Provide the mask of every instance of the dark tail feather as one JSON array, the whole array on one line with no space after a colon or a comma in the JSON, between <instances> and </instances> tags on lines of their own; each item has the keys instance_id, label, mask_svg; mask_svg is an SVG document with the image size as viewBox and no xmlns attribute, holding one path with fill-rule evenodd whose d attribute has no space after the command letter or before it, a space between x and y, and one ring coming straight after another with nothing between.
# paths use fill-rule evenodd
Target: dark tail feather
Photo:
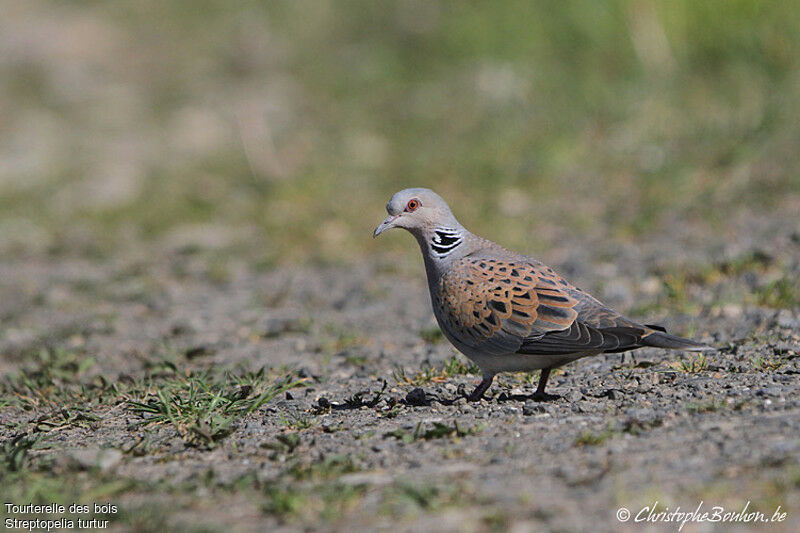
<instances>
[{"instance_id":1,"label":"dark tail feather","mask_svg":"<svg viewBox=\"0 0 800 533\"><path fill-rule=\"evenodd\" d=\"M670 349L691 351L695 352L712 351L717 350L710 346L663 332L656 331L648 335L644 336L641 340L642 345Z\"/></svg>"}]
</instances>

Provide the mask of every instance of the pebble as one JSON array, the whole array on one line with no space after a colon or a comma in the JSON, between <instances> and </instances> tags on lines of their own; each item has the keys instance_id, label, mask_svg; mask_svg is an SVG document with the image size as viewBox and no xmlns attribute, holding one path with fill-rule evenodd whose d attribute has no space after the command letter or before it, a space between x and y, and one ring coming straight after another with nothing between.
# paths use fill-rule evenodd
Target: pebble
<instances>
[{"instance_id":1,"label":"pebble","mask_svg":"<svg viewBox=\"0 0 800 533\"><path fill-rule=\"evenodd\" d=\"M583 396L579 391L573 390L565 396L565 399L570 402L577 402L583 399Z\"/></svg>"},{"instance_id":2,"label":"pebble","mask_svg":"<svg viewBox=\"0 0 800 533\"><path fill-rule=\"evenodd\" d=\"M524 415L529 416L543 413L547 412L547 408L540 403L532 402L532 401L526 403L523 407L522 411Z\"/></svg>"},{"instance_id":3,"label":"pebble","mask_svg":"<svg viewBox=\"0 0 800 533\"><path fill-rule=\"evenodd\" d=\"M405 398L405 402L409 405L416 406L421 406L426 404L427 396L425 392L422 388L414 388L407 394Z\"/></svg>"},{"instance_id":4,"label":"pebble","mask_svg":"<svg viewBox=\"0 0 800 533\"><path fill-rule=\"evenodd\" d=\"M86 469L97 468L104 472L110 470L122 461L123 457L123 453L117 449L85 448L72 451L68 453L69 458L82 468Z\"/></svg>"}]
</instances>

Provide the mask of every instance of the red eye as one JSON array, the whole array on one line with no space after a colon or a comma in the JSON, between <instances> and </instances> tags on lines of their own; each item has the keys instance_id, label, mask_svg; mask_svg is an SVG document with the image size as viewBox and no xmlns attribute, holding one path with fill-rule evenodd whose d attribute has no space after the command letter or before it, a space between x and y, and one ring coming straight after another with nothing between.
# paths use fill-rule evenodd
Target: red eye
<instances>
[{"instance_id":1,"label":"red eye","mask_svg":"<svg viewBox=\"0 0 800 533\"><path fill-rule=\"evenodd\" d=\"M420 205L418 200L417 199L413 199L408 202L405 211L410 212L415 211L419 206Z\"/></svg>"}]
</instances>

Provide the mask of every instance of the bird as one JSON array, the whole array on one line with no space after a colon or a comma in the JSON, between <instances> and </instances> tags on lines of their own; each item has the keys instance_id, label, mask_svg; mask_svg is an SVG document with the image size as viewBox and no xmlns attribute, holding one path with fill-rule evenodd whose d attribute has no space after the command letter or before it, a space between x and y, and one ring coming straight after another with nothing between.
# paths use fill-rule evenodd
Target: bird
<instances>
[{"instance_id":1,"label":"bird","mask_svg":"<svg viewBox=\"0 0 800 533\"><path fill-rule=\"evenodd\" d=\"M647 347L697 352L715 350L710 346L670 334L662 326L636 323L569 282L548 266L537 260L510 250L470 232L456 219L448 205L438 194L428 188L408 188L395 193L386 205L388 216L374 230L373 239L392 228L404 228L416 238L422 253L434 315L444 335L454 347L477 365L482 373L482 380L468 397L468 401L479 401L491 385L496 373L541 371L537 388L532 398L538 402L560 398L544 391L552 369L585 357L606 353L617 353Z\"/></svg>"}]
</instances>

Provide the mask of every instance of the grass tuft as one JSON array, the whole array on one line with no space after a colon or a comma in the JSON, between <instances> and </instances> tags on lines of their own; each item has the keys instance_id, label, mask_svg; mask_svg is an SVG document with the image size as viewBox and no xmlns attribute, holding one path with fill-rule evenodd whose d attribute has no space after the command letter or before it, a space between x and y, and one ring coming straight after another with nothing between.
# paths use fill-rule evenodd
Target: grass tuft
<instances>
[{"instance_id":1,"label":"grass tuft","mask_svg":"<svg viewBox=\"0 0 800 533\"><path fill-rule=\"evenodd\" d=\"M709 363L705 355L700 354L698 355L691 355L688 360L682 360L674 362L670 366L677 371L685 373L698 373L706 371L708 369Z\"/></svg>"},{"instance_id":2,"label":"grass tuft","mask_svg":"<svg viewBox=\"0 0 800 533\"><path fill-rule=\"evenodd\" d=\"M448 359L439 367L434 367L428 366L412 375L408 375L402 367L397 367L393 373L393 377L398 384L418 386L428 383L434 382L441 383L452 377L464 375L480 375L480 369L474 364L465 360L460 356L453 356Z\"/></svg>"},{"instance_id":3,"label":"grass tuft","mask_svg":"<svg viewBox=\"0 0 800 533\"><path fill-rule=\"evenodd\" d=\"M234 379L230 375L223 381L215 381L206 373L194 374L163 383L151 390L140 400L127 400L128 409L143 418L135 425L171 424L188 444L211 447L232 433L240 419L252 413L280 394L303 383L304 379L296 379L289 374L270 383L264 380L263 372Z\"/></svg>"}]
</instances>

